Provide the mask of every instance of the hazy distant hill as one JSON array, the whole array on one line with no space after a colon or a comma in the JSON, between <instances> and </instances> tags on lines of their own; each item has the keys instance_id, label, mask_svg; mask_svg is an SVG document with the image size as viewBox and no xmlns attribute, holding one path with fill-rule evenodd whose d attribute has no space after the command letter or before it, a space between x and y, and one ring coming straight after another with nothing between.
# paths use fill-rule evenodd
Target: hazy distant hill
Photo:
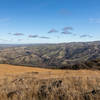
<instances>
[{"instance_id":1,"label":"hazy distant hill","mask_svg":"<svg viewBox=\"0 0 100 100\"><path fill-rule=\"evenodd\" d=\"M9 46L0 50L0 63L5 63L10 64L21 65L36 66L40 67L55 68L61 68L74 69L91 68L100 69L100 42L98 41L96 42L75 42L71 43L53 44L39 44L31 45L33 44L27 45L22 45L18 46L15 45L11 47L12 46Z\"/></svg>"}]
</instances>

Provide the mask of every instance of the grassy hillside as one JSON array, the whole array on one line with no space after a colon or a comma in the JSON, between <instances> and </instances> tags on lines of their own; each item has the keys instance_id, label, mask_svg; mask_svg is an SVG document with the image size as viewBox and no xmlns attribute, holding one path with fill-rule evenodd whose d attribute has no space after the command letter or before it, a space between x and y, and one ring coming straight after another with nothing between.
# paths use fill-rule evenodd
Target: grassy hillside
<instances>
[{"instance_id":1,"label":"grassy hillside","mask_svg":"<svg viewBox=\"0 0 100 100\"><path fill-rule=\"evenodd\" d=\"M0 63L3 64L23 65L30 66L34 66L50 68L70 69L100 69L100 42L76 42L78 43L74 43L58 44L53 44L29 45L23 45L11 47L5 48L1 50L0 51Z\"/></svg>"},{"instance_id":2,"label":"grassy hillside","mask_svg":"<svg viewBox=\"0 0 100 100\"><path fill-rule=\"evenodd\" d=\"M19 66L5 65L1 64L0 67L0 100L100 100L100 71L96 70L95 71L89 70L54 70L48 69L34 68Z\"/></svg>"}]
</instances>

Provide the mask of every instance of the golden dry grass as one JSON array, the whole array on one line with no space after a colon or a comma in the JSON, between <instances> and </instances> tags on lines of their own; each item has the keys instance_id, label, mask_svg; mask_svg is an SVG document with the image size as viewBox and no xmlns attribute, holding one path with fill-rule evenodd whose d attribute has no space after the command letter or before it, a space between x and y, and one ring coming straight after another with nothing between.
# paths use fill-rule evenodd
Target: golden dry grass
<instances>
[{"instance_id":1,"label":"golden dry grass","mask_svg":"<svg viewBox=\"0 0 100 100\"><path fill-rule=\"evenodd\" d=\"M53 69L47 69L43 68L31 67L18 66L5 64L0 64L0 78L1 78L8 75L17 75L27 72L39 72L41 74L40 77L37 78L48 78L61 77L59 78L66 76L77 76L75 77L80 76L84 77L87 76L85 77L89 76L93 77L91 76L95 77L100 76L100 71L98 70L93 70L95 71L91 70L61 70L57 69L59 70Z\"/></svg>"},{"instance_id":2,"label":"golden dry grass","mask_svg":"<svg viewBox=\"0 0 100 100\"><path fill-rule=\"evenodd\" d=\"M100 100L100 71L98 70L60 70L56 70L40 68L36 68L19 66L9 65L5 64L1 64L0 67L0 100ZM91 92L95 91L94 92L94 93Z\"/></svg>"}]
</instances>

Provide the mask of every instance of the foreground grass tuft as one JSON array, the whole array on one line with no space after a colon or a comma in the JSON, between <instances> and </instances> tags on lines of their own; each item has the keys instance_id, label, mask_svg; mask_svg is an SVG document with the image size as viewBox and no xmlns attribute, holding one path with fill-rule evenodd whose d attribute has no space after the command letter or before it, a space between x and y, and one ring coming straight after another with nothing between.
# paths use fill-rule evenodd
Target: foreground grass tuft
<instances>
[{"instance_id":1,"label":"foreground grass tuft","mask_svg":"<svg viewBox=\"0 0 100 100\"><path fill-rule=\"evenodd\" d=\"M100 78L97 73L97 77L95 71L90 71L95 73L94 76L90 75L89 74L89 73L82 75L80 75L86 71L78 71L81 73L75 76L74 73L72 76L72 72L75 73L74 71L62 71L62 75L61 75L55 71L56 74L54 74L54 72L50 71L52 72L27 72L23 74L14 76L6 77L2 79L1 78L0 91L0 100L100 100ZM44 77L39 77L41 76L46 76ZM59 73L61 74L61 72Z\"/></svg>"}]
</instances>

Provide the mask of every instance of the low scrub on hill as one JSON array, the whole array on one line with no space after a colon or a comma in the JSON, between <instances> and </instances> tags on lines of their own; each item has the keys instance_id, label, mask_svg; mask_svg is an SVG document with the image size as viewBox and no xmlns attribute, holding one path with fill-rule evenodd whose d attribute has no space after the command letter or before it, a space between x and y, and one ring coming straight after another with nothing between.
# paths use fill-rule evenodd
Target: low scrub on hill
<instances>
[{"instance_id":1,"label":"low scrub on hill","mask_svg":"<svg viewBox=\"0 0 100 100\"><path fill-rule=\"evenodd\" d=\"M1 49L0 52L0 63L3 64L23 65L26 66L35 66L49 68L66 69L100 69L100 42L78 42L76 43L57 44L52 44L34 45L22 45L18 47L19 46L10 47Z\"/></svg>"}]
</instances>

